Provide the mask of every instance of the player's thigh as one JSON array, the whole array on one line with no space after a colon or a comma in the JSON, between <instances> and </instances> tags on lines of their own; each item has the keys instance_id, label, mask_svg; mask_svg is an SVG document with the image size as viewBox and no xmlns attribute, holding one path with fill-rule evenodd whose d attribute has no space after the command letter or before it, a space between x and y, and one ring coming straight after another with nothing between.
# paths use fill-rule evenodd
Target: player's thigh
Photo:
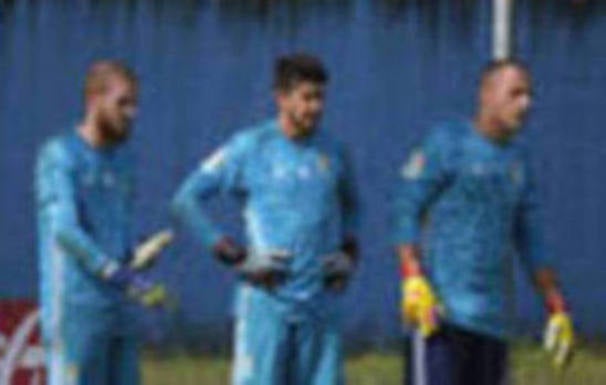
<instances>
[{"instance_id":1,"label":"player's thigh","mask_svg":"<svg viewBox=\"0 0 606 385\"><path fill-rule=\"evenodd\" d=\"M313 322L304 322L295 326L293 335L294 361L292 367L290 383L300 385L339 385L344 383L342 342L339 323L329 320Z\"/></svg>"},{"instance_id":2,"label":"player's thigh","mask_svg":"<svg viewBox=\"0 0 606 385\"><path fill-rule=\"evenodd\" d=\"M139 343L135 336L119 336L112 339L110 343L109 352L109 373L111 385L136 385L140 384L139 349Z\"/></svg>"},{"instance_id":3,"label":"player's thigh","mask_svg":"<svg viewBox=\"0 0 606 385\"><path fill-rule=\"evenodd\" d=\"M477 340L474 346L473 359L467 369L466 382L471 385L508 385L508 348L505 342L490 337L478 336Z\"/></svg>"},{"instance_id":4,"label":"player's thigh","mask_svg":"<svg viewBox=\"0 0 606 385\"><path fill-rule=\"evenodd\" d=\"M234 385L287 385L287 367L289 356L289 343L288 326L283 317L267 308L263 309L256 304L249 307L246 312L239 314L236 318L234 336L234 357L232 373L232 381Z\"/></svg>"},{"instance_id":5,"label":"player's thigh","mask_svg":"<svg viewBox=\"0 0 606 385\"><path fill-rule=\"evenodd\" d=\"M461 369L462 362L455 342L449 330L443 330L429 338L425 338L419 333L415 331L405 340L405 372L404 381L405 385L469 385L462 382Z\"/></svg>"},{"instance_id":6,"label":"player's thigh","mask_svg":"<svg viewBox=\"0 0 606 385\"><path fill-rule=\"evenodd\" d=\"M82 321L68 320L60 332L51 339L47 350L49 364L48 375L50 385L107 385L109 339L109 335L102 325Z\"/></svg>"}]
</instances>

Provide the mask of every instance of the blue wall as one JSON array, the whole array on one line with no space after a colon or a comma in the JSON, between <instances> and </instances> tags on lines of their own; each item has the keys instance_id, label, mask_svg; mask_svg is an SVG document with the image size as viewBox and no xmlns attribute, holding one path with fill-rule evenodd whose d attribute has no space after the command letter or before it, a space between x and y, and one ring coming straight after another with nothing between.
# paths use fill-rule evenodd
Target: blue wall
<instances>
[{"instance_id":1,"label":"blue wall","mask_svg":"<svg viewBox=\"0 0 606 385\"><path fill-rule=\"evenodd\" d=\"M362 220L364 261L349 296L348 329L380 346L400 331L397 316L397 265L387 244L388 193L398 168L413 144L438 120L469 115L473 110L475 75L490 52L489 2L342 0L286 1L270 6L264 1L47 1L4 1L0 7L0 228L0 296L36 296L35 222L33 209L32 170L36 147L49 135L70 129L81 113L80 96L82 76L90 60L106 56L125 58L142 77L141 113L135 138L139 161L138 232L145 233L164 226L168 220L167 203L180 180L203 157L239 128L273 114L270 90L272 60L277 54L304 49L322 56L333 73L325 126L353 148L366 212ZM603 256L606 183L602 179L606 140L603 124L606 120L606 7L593 0L577 7L565 2L520 1L516 31L521 55L529 62L536 77L536 109L528 126L527 137L536 151L547 212L547 235L552 253L560 266L580 327L586 333L605 335L603 298L606 286ZM206 330L223 331L229 308L231 275L216 265L189 237L176 246L161 265L159 275L171 283L184 302L181 322L206 325ZM519 286L521 327L541 322L538 301L525 283ZM232 204L221 202L213 213L232 230L239 216Z\"/></svg>"}]
</instances>

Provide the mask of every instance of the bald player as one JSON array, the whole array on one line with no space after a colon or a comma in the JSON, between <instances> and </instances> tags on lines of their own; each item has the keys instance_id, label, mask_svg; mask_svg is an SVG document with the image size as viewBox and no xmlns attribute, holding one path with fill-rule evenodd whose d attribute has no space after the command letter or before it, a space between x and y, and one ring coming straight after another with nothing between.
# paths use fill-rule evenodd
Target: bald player
<instances>
[{"instance_id":1,"label":"bald player","mask_svg":"<svg viewBox=\"0 0 606 385\"><path fill-rule=\"evenodd\" d=\"M416 330L409 344L407 383L423 385L495 385L505 383L507 368L507 339L510 334L509 320L512 255L516 251L542 297L549 316L546 331L546 346L554 355L554 363L560 368L568 359L573 343L572 323L548 257L544 252L539 201L526 150L517 138L531 104L531 77L525 66L518 61L509 60L490 63L482 72L479 89L477 114L473 120L447 122L438 126L410 156L401 171L395 203L395 237L402 270L402 312L404 317Z\"/></svg>"},{"instance_id":2,"label":"bald player","mask_svg":"<svg viewBox=\"0 0 606 385\"><path fill-rule=\"evenodd\" d=\"M126 143L131 131L130 127L137 110L137 81L132 71L119 62L101 61L92 65L86 78L84 97L85 115L75 128L46 142L39 153L35 176L39 237L40 295L43 337L47 355L48 385L137 385L139 381L138 362L132 303L150 306L161 304L165 298L164 287L152 282L129 266L136 255L131 232L134 186L132 157Z\"/></svg>"}]
</instances>

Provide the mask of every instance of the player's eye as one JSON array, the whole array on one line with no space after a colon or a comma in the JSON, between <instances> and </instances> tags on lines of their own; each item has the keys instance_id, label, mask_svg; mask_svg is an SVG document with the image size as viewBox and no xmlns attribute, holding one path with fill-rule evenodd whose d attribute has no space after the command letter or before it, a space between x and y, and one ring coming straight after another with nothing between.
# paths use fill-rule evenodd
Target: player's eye
<instances>
[{"instance_id":1,"label":"player's eye","mask_svg":"<svg viewBox=\"0 0 606 385\"><path fill-rule=\"evenodd\" d=\"M127 96L123 97L120 97L117 101L118 106L123 107L131 107L135 105L136 103L135 99L130 97L125 97Z\"/></svg>"}]
</instances>

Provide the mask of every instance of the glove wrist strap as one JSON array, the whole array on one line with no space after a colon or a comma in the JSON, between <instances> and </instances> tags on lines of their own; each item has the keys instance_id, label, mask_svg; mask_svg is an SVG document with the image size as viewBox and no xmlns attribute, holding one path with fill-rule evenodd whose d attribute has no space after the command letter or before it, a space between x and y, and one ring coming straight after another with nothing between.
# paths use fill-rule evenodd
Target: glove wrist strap
<instances>
[{"instance_id":1,"label":"glove wrist strap","mask_svg":"<svg viewBox=\"0 0 606 385\"><path fill-rule=\"evenodd\" d=\"M562 295L557 291L553 291L545 294L545 305L547 310L550 314L559 313L566 313L568 308L564 299Z\"/></svg>"},{"instance_id":2,"label":"glove wrist strap","mask_svg":"<svg viewBox=\"0 0 606 385\"><path fill-rule=\"evenodd\" d=\"M413 263L409 261L407 262L403 262L401 265L401 271L400 269L401 278L403 279L421 276L423 275L423 273L419 263Z\"/></svg>"}]
</instances>

